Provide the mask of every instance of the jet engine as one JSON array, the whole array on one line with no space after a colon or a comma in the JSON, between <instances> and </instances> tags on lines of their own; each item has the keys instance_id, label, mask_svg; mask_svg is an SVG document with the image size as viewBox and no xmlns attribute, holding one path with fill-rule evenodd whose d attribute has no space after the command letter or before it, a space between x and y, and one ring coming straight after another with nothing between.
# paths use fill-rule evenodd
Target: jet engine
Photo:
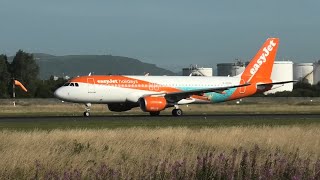
<instances>
[{"instance_id":1,"label":"jet engine","mask_svg":"<svg viewBox=\"0 0 320 180\"><path fill-rule=\"evenodd\" d=\"M167 102L165 98L163 97L158 97L148 96L139 99L140 108L145 112L156 112L164 110L167 106Z\"/></svg>"}]
</instances>

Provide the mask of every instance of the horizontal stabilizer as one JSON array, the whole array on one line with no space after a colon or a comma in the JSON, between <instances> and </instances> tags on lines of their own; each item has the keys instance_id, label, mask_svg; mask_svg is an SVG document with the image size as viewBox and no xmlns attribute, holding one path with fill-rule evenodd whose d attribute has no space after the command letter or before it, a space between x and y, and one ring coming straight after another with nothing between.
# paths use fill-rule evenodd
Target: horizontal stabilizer
<instances>
[{"instance_id":1,"label":"horizontal stabilizer","mask_svg":"<svg viewBox=\"0 0 320 180\"><path fill-rule=\"evenodd\" d=\"M278 82L266 83L261 83L257 84L258 88L260 86L265 86L276 85L281 84L292 83L299 82L296 80L292 80L294 81L282 81Z\"/></svg>"},{"instance_id":2,"label":"horizontal stabilizer","mask_svg":"<svg viewBox=\"0 0 320 180\"><path fill-rule=\"evenodd\" d=\"M262 91L266 91L272 89L270 88L275 89L280 87L285 85L283 84L298 82L295 80L291 81L281 81L277 82L265 83L257 83L257 89L261 90Z\"/></svg>"}]
</instances>

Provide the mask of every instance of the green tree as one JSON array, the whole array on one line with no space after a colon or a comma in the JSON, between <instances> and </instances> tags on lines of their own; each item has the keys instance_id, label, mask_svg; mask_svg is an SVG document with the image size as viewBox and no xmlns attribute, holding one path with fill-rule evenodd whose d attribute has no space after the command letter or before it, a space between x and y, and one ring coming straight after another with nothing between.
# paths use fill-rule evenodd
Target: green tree
<instances>
[{"instance_id":1,"label":"green tree","mask_svg":"<svg viewBox=\"0 0 320 180\"><path fill-rule=\"evenodd\" d=\"M10 82L10 74L8 70L8 66L9 64L7 60L7 56L5 55L0 55L0 97L3 98L8 98L10 96L8 90L9 90Z\"/></svg>"},{"instance_id":2,"label":"green tree","mask_svg":"<svg viewBox=\"0 0 320 180\"><path fill-rule=\"evenodd\" d=\"M39 71L39 67L35 60L34 61L33 55L25 52L21 50L19 50L16 54L10 66L10 71L12 75L12 77L18 80L25 85L28 90L28 94L24 92L18 88L16 88L16 92L18 97L34 97L35 92L37 87L36 87L38 79Z\"/></svg>"},{"instance_id":3,"label":"green tree","mask_svg":"<svg viewBox=\"0 0 320 180\"><path fill-rule=\"evenodd\" d=\"M50 85L49 85L47 80L39 80L37 83L37 87L35 93L35 97L38 98L52 98L53 96L50 90Z\"/></svg>"},{"instance_id":4,"label":"green tree","mask_svg":"<svg viewBox=\"0 0 320 180\"><path fill-rule=\"evenodd\" d=\"M35 93L35 97L38 98L54 98L54 92L57 88L61 87L67 81L62 78L60 78L56 80L55 81L53 76L52 76L47 80L39 80L37 83L37 87Z\"/></svg>"}]
</instances>

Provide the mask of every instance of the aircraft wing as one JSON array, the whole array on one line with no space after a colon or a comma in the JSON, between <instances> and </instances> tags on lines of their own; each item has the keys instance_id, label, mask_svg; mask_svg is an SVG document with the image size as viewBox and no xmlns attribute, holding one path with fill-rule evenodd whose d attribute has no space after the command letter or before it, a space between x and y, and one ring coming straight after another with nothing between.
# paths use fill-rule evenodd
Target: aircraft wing
<instances>
[{"instance_id":1,"label":"aircraft wing","mask_svg":"<svg viewBox=\"0 0 320 180\"><path fill-rule=\"evenodd\" d=\"M212 92L221 93L226 90L233 88L236 88L240 87L249 86L250 84L248 83L244 83L246 84L232 86L218 87L212 88L200 89L185 91L168 93L164 93L152 94L151 95L164 95L165 98L170 102L177 102L181 100L182 99L188 98L193 95L202 95L205 93ZM147 94L149 95L151 94Z\"/></svg>"}]
</instances>

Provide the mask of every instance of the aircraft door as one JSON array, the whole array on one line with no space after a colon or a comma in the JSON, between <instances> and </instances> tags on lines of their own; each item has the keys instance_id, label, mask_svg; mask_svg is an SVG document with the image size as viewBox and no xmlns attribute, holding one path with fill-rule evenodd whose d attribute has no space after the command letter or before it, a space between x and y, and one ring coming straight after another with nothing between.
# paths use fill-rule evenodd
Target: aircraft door
<instances>
[{"instance_id":1,"label":"aircraft door","mask_svg":"<svg viewBox=\"0 0 320 180\"><path fill-rule=\"evenodd\" d=\"M246 90L246 86L243 86L242 88L241 86L239 92L242 94L245 93ZM244 84L245 84L245 82L242 78L240 82L241 85Z\"/></svg>"},{"instance_id":2,"label":"aircraft door","mask_svg":"<svg viewBox=\"0 0 320 180\"><path fill-rule=\"evenodd\" d=\"M94 78L87 78L88 88L88 93L96 93L95 86Z\"/></svg>"}]
</instances>

